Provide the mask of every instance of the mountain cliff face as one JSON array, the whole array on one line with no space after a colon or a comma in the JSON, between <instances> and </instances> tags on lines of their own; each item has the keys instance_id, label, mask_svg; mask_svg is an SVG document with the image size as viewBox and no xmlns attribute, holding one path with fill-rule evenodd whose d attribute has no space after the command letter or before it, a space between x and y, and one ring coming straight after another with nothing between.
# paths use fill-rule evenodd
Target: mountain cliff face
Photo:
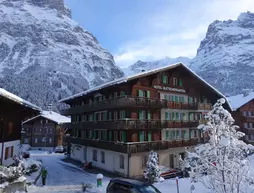
<instances>
[{"instance_id":1,"label":"mountain cliff face","mask_svg":"<svg viewBox=\"0 0 254 193\"><path fill-rule=\"evenodd\" d=\"M192 59L186 58L188 57L184 57L172 58L166 57L165 59L157 60L149 62L145 62L141 61L140 60L135 63L127 68L124 68L122 69L126 76L127 75L131 75L142 72L143 71L147 71L156 68L158 68L166 66L170 64L172 64L176 63L181 62L187 65L188 66L191 60Z\"/></svg>"},{"instance_id":2,"label":"mountain cliff face","mask_svg":"<svg viewBox=\"0 0 254 193\"><path fill-rule=\"evenodd\" d=\"M193 69L207 81L227 95L233 95L239 93L244 89L252 89L254 86L254 14L249 12L240 14L240 15L236 21L229 20L227 21L216 21L209 25L205 39L201 43L199 49L198 47L197 55L191 62L190 67Z\"/></svg>"},{"instance_id":3,"label":"mountain cliff face","mask_svg":"<svg viewBox=\"0 0 254 193\"><path fill-rule=\"evenodd\" d=\"M44 108L50 103L55 103L57 100L82 91L88 88L123 76L122 72L115 64L112 55L106 50L102 48L94 36L90 33L82 28L75 22L71 18L71 11L64 6L64 0L1 0L0 6L0 86L17 95Z\"/></svg>"},{"instance_id":4,"label":"mountain cliff face","mask_svg":"<svg viewBox=\"0 0 254 193\"><path fill-rule=\"evenodd\" d=\"M189 67L217 89L226 95L234 95L242 92L243 89L254 89L254 13L248 12L240 14L237 20L220 21L216 21L209 25L205 39L200 44L199 48L198 48L196 57L189 61L175 60L178 62L189 63ZM133 72L138 71L141 69L152 69L160 67L156 62L137 62L137 63L129 67L129 71ZM176 63L171 61L166 61L167 64ZM123 70L128 73L126 69Z\"/></svg>"}]
</instances>

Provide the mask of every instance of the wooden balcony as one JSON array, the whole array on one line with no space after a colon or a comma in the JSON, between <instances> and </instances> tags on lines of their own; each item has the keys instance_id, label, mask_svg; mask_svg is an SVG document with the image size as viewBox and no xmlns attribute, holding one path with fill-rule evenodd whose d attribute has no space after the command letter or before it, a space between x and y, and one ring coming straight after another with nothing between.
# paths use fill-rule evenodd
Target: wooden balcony
<instances>
[{"instance_id":1,"label":"wooden balcony","mask_svg":"<svg viewBox=\"0 0 254 193\"><path fill-rule=\"evenodd\" d=\"M72 123L72 128L81 129L98 129L119 130L144 130L149 129L149 130L153 129L174 128L176 128L197 127L200 123L196 121L177 121L157 120L138 120L127 119L123 120L119 120L101 121L86 121L84 122Z\"/></svg>"},{"instance_id":2,"label":"wooden balcony","mask_svg":"<svg viewBox=\"0 0 254 193\"><path fill-rule=\"evenodd\" d=\"M196 103L190 103L174 102L167 102L167 108L174 109L181 109L198 110L198 104Z\"/></svg>"},{"instance_id":3,"label":"wooden balcony","mask_svg":"<svg viewBox=\"0 0 254 193\"><path fill-rule=\"evenodd\" d=\"M68 109L62 110L61 113L65 115L79 114L87 112L102 110L106 109L125 108L133 107L136 108L158 108L158 109L167 107L167 101L165 100L147 98L128 96L124 96L122 97L106 100L105 100L90 104L85 104L80 106L74 107L72 107Z\"/></svg>"},{"instance_id":4,"label":"wooden balcony","mask_svg":"<svg viewBox=\"0 0 254 193\"><path fill-rule=\"evenodd\" d=\"M88 139L74 138L70 138L70 143L80 145L89 146L102 149L119 152L124 153L131 153L129 154L144 152L148 152L152 150L158 151L159 150L164 150L172 148L183 147L190 146L194 146L200 143L198 139L197 138L193 139L184 140L164 141L143 142L124 143L120 143L109 141L103 141Z\"/></svg>"}]
</instances>

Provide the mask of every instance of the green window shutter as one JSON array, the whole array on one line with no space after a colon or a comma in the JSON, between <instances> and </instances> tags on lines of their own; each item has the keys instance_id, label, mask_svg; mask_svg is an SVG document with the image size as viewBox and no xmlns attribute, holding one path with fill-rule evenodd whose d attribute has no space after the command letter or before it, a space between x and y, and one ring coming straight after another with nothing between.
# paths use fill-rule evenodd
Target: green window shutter
<instances>
[{"instance_id":1,"label":"green window shutter","mask_svg":"<svg viewBox=\"0 0 254 193\"><path fill-rule=\"evenodd\" d=\"M152 132L150 131L148 131L148 141L152 141Z\"/></svg>"},{"instance_id":2,"label":"green window shutter","mask_svg":"<svg viewBox=\"0 0 254 193\"><path fill-rule=\"evenodd\" d=\"M166 134L166 140L170 139L169 138L169 131L167 129Z\"/></svg>"},{"instance_id":3,"label":"green window shutter","mask_svg":"<svg viewBox=\"0 0 254 193\"><path fill-rule=\"evenodd\" d=\"M108 132L109 136L109 141L112 141L112 131L110 131Z\"/></svg>"},{"instance_id":4,"label":"green window shutter","mask_svg":"<svg viewBox=\"0 0 254 193\"><path fill-rule=\"evenodd\" d=\"M190 113L189 116L190 121L193 121L193 113Z\"/></svg>"},{"instance_id":5,"label":"green window shutter","mask_svg":"<svg viewBox=\"0 0 254 193\"><path fill-rule=\"evenodd\" d=\"M140 110L139 111L139 119L142 120L144 119L144 111Z\"/></svg>"},{"instance_id":6,"label":"green window shutter","mask_svg":"<svg viewBox=\"0 0 254 193\"><path fill-rule=\"evenodd\" d=\"M151 118L151 114L149 110L147 113L147 119L150 120Z\"/></svg>"},{"instance_id":7,"label":"green window shutter","mask_svg":"<svg viewBox=\"0 0 254 193\"><path fill-rule=\"evenodd\" d=\"M111 120L112 120L112 112L109 112L109 116L108 119Z\"/></svg>"},{"instance_id":8,"label":"green window shutter","mask_svg":"<svg viewBox=\"0 0 254 193\"><path fill-rule=\"evenodd\" d=\"M125 142L126 142L126 132L124 131L122 131L122 141Z\"/></svg>"},{"instance_id":9,"label":"green window shutter","mask_svg":"<svg viewBox=\"0 0 254 193\"><path fill-rule=\"evenodd\" d=\"M177 96L175 96L175 102L179 102L179 97Z\"/></svg>"},{"instance_id":10,"label":"green window shutter","mask_svg":"<svg viewBox=\"0 0 254 193\"><path fill-rule=\"evenodd\" d=\"M124 119L126 118L126 112L127 111L124 110L120 111L120 115L121 117L119 118Z\"/></svg>"},{"instance_id":11,"label":"green window shutter","mask_svg":"<svg viewBox=\"0 0 254 193\"><path fill-rule=\"evenodd\" d=\"M176 132L176 138L177 140L180 136L180 134L178 130Z\"/></svg>"},{"instance_id":12,"label":"green window shutter","mask_svg":"<svg viewBox=\"0 0 254 193\"><path fill-rule=\"evenodd\" d=\"M168 112L165 112L165 120L169 120Z\"/></svg>"},{"instance_id":13,"label":"green window shutter","mask_svg":"<svg viewBox=\"0 0 254 193\"><path fill-rule=\"evenodd\" d=\"M139 141L142 142L144 141L144 133L145 132L141 131L139 133Z\"/></svg>"},{"instance_id":14,"label":"green window shutter","mask_svg":"<svg viewBox=\"0 0 254 193\"><path fill-rule=\"evenodd\" d=\"M178 84L179 82L179 86L183 86L182 78L181 80L180 78Z\"/></svg>"},{"instance_id":15,"label":"green window shutter","mask_svg":"<svg viewBox=\"0 0 254 193\"><path fill-rule=\"evenodd\" d=\"M173 94L172 99L172 101L175 102L175 96Z\"/></svg>"},{"instance_id":16,"label":"green window shutter","mask_svg":"<svg viewBox=\"0 0 254 193\"><path fill-rule=\"evenodd\" d=\"M103 115L103 119L104 121L107 120L107 112L104 112Z\"/></svg>"},{"instance_id":17,"label":"green window shutter","mask_svg":"<svg viewBox=\"0 0 254 193\"><path fill-rule=\"evenodd\" d=\"M147 98L150 98L150 91L147 91Z\"/></svg>"},{"instance_id":18,"label":"green window shutter","mask_svg":"<svg viewBox=\"0 0 254 193\"><path fill-rule=\"evenodd\" d=\"M172 112L172 120L175 120L175 114L176 113Z\"/></svg>"},{"instance_id":19,"label":"green window shutter","mask_svg":"<svg viewBox=\"0 0 254 193\"><path fill-rule=\"evenodd\" d=\"M180 113L176 112L176 120L179 120L179 114Z\"/></svg>"},{"instance_id":20,"label":"green window shutter","mask_svg":"<svg viewBox=\"0 0 254 193\"><path fill-rule=\"evenodd\" d=\"M163 84L167 84L167 76L163 75L162 78L162 80Z\"/></svg>"},{"instance_id":21,"label":"green window shutter","mask_svg":"<svg viewBox=\"0 0 254 193\"><path fill-rule=\"evenodd\" d=\"M143 92L142 90L138 90L138 96L140 97L144 97Z\"/></svg>"},{"instance_id":22,"label":"green window shutter","mask_svg":"<svg viewBox=\"0 0 254 193\"><path fill-rule=\"evenodd\" d=\"M168 95L164 94L164 99L167 100L167 96Z\"/></svg>"},{"instance_id":23,"label":"green window shutter","mask_svg":"<svg viewBox=\"0 0 254 193\"><path fill-rule=\"evenodd\" d=\"M121 91L120 94L120 96L126 96L126 95L125 91Z\"/></svg>"}]
</instances>

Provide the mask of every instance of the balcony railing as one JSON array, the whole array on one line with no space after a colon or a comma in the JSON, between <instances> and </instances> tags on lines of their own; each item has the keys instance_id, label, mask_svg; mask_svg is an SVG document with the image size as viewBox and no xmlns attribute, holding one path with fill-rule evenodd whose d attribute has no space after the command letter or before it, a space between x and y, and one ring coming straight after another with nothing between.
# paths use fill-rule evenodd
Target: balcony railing
<instances>
[{"instance_id":1,"label":"balcony railing","mask_svg":"<svg viewBox=\"0 0 254 193\"><path fill-rule=\"evenodd\" d=\"M152 108L165 108L167 105L167 101L165 100L146 98L140 97L126 96L125 96L117 98L100 101L90 104L85 104L80 106L74 107L72 107L68 109L62 110L62 112L60 113L67 115L84 113L85 112L96 111L106 109L122 108L133 107Z\"/></svg>"},{"instance_id":2,"label":"balcony railing","mask_svg":"<svg viewBox=\"0 0 254 193\"><path fill-rule=\"evenodd\" d=\"M72 128L81 129L100 129L119 130L140 130L153 129L174 128L196 127L199 125L199 121L178 121L158 120L138 120L126 119L124 120L120 120L100 121L88 121L82 122L72 123Z\"/></svg>"},{"instance_id":3,"label":"balcony railing","mask_svg":"<svg viewBox=\"0 0 254 193\"><path fill-rule=\"evenodd\" d=\"M126 143L120 143L109 141L103 141L88 139L75 138L71 138L69 143L80 145L89 146L97 148L119 152L124 153L130 153L130 154L142 152L147 152L153 150L166 150L166 149L179 147L194 146L200 143L201 143L199 139L195 138L186 140L182 140L164 141L141 142L136 142L130 143L132 142Z\"/></svg>"}]
</instances>

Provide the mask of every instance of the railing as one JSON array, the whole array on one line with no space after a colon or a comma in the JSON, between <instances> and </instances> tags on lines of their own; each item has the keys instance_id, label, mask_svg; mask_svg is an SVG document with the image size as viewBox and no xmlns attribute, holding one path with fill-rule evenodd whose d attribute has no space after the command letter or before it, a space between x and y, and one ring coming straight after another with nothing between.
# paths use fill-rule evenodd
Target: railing
<instances>
[{"instance_id":1,"label":"railing","mask_svg":"<svg viewBox=\"0 0 254 193\"><path fill-rule=\"evenodd\" d=\"M196 145L200 143L198 139L196 138L185 140L162 141L143 142L123 143L119 143L110 141L106 141L87 139L75 138L71 138L69 143L80 145L89 146L97 148L119 152L133 154L131 153L147 152L151 150L165 150L171 148L181 147L192 146Z\"/></svg>"},{"instance_id":2,"label":"railing","mask_svg":"<svg viewBox=\"0 0 254 193\"><path fill-rule=\"evenodd\" d=\"M195 103L191 103L173 102L162 99L156 99L139 97L129 96L123 96L121 97L105 100L100 101L89 104L85 104L80 106L73 107L66 109L61 110L61 113L65 115L78 114L95 111L107 109L124 108L132 107L153 108L161 109L162 108L180 109L201 110L210 110L211 108L211 104Z\"/></svg>"},{"instance_id":3,"label":"railing","mask_svg":"<svg viewBox=\"0 0 254 193\"><path fill-rule=\"evenodd\" d=\"M166 100L147 98L139 97L127 96L123 96L117 98L100 101L90 104L85 104L80 106L72 107L68 109L62 110L61 113L65 115L77 114L86 112L95 111L106 109L110 109L126 107L134 107L161 108L166 108L167 106L167 102Z\"/></svg>"},{"instance_id":4,"label":"railing","mask_svg":"<svg viewBox=\"0 0 254 193\"><path fill-rule=\"evenodd\" d=\"M88 121L82 122L72 123L72 128L81 129L101 129L120 130L138 130L153 129L174 128L196 127L199 125L199 121L177 121L157 120L137 120L127 119L125 120L120 120L100 121Z\"/></svg>"}]
</instances>

